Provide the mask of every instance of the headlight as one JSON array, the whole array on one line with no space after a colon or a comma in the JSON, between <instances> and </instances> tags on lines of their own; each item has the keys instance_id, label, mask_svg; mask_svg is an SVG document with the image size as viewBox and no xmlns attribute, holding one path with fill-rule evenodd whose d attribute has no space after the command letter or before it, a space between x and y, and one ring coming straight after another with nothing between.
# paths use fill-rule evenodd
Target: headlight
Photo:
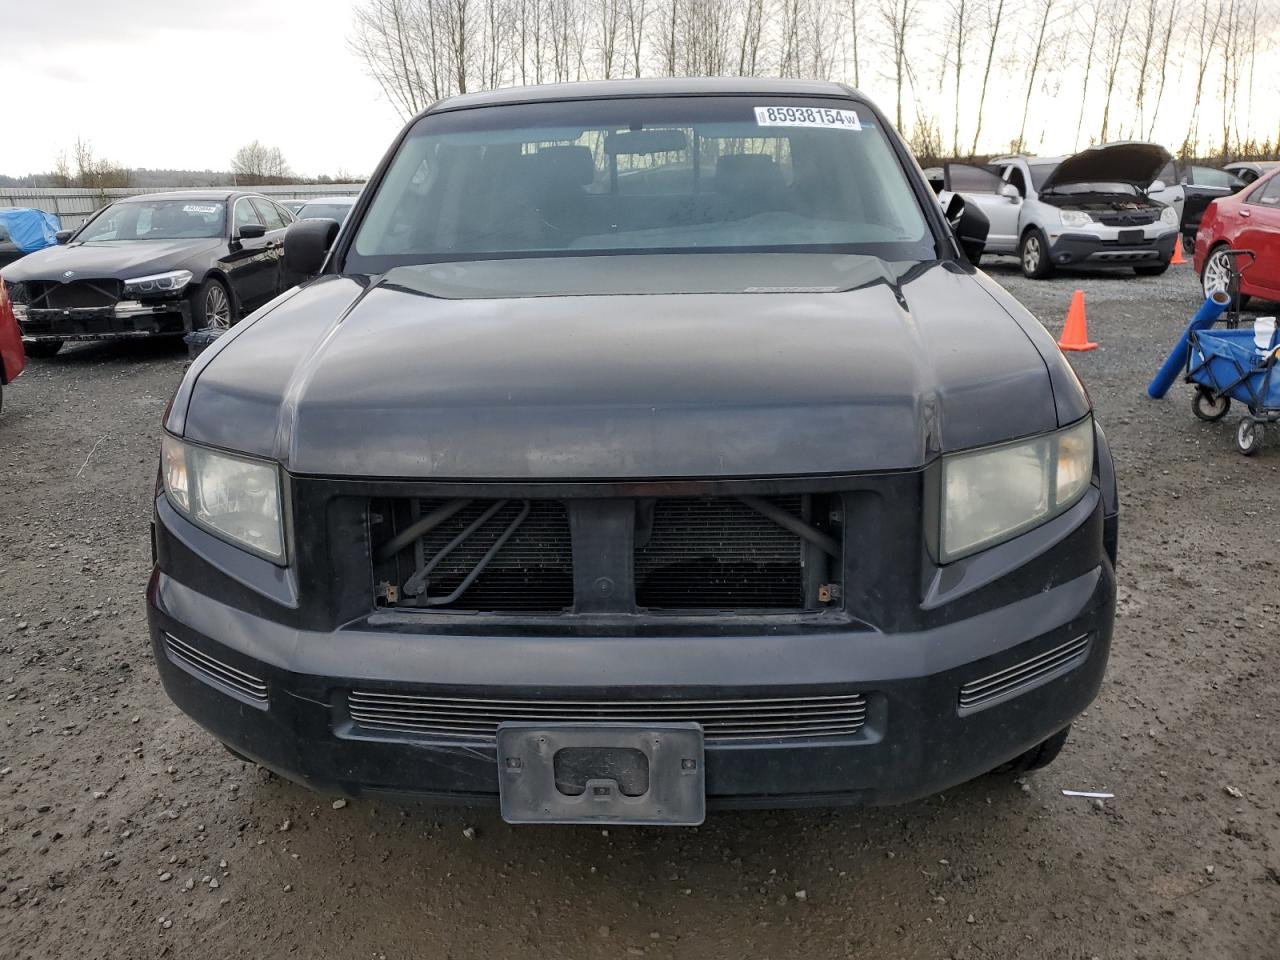
<instances>
[{"instance_id":1,"label":"headlight","mask_svg":"<svg viewBox=\"0 0 1280 960\"><path fill-rule=\"evenodd\" d=\"M184 270L177 270L164 273L129 279L124 282L125 296L130 297L174 293L182 291L190 282L192 278L192 272Z\"/></svg>"},{"instance_id":2,"label":"headlight","mask_svg":"<svg viewBox=\"0 0 1280 960\"><path fill-rule=\"evenodd\" d=\"M1163 224L1170 226L1177 226L1179 222L1176 210L1172 206L1167 206L1161 211L1160 220Z\"/></svg>"},{"instance_id":3,"label":"headlight","mask_svg":"<svg viewBox=\"0 0 1280 960\"><path fill-rule=\"evenodd\" d=\"M279 468L275 463L237 456L186 443L167 434L163 439L161 470L165 491L170 502L184 516L218 536L274 562L283 563L285 559Z\"/></svg>"},{"instance_id":4,"label":"headlight","mask_svg":"<svg viewBox=\"0 0 1280 960\"><path fill-rule=\"evenodd\" d=\"M1094 429L1091 416L1063 430L1031 439L948 456L943 459L940 560L948 562L1011 538L1064 512L1081 497L1091 482L1094 460Z\"/></svg>"},{"instance_id":5,"label":"headlight","mask_svg":"<svg viewBox=\"0 0 1280 960\"><path fill-rule=\"evenodd\" d=\"M1082 227L1094 222L1089 213L1081 210L1061 210L1060 214L1062 225L1073 227Z\"/></svg>"}]
</instances>

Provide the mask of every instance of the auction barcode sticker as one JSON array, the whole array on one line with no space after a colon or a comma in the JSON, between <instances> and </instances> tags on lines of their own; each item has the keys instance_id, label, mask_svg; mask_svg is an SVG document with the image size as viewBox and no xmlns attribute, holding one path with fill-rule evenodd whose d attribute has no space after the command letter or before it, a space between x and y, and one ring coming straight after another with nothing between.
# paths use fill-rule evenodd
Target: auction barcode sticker
<instances>
[{"instance_id":1,"label":"auction barcode sticker","mask_svg":"<svg viewBox=\"0 0 1280 960\"><path fill-rule=\"evenodd\" d=\"M759 126L817 127L856 130L862 129L858 116L855 111L819 107L757 106L755 110L756 121Z\"/></svg>"}]
</instances>

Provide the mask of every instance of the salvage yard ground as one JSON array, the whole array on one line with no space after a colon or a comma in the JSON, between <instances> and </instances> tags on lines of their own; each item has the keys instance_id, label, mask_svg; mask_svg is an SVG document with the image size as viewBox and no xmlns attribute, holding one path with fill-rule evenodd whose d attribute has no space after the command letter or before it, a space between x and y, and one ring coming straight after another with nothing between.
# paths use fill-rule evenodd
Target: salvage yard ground
<instances>
[{"instance_id":1,"label":"salvage yard ground","mask_svg":"<svg viewBox=\"0 0 1280 960\"><path fill-rule=\"evenodd\" d=\"M1099 700L1079 721L1060 761L1020 782L990 777L900 809L715 814L700 830L509 828L490 810L442 809L361 800L339 805L233 759L165 699L150 661L142 594L150 563L147 530L162 408L185 368L180 346L129 342L68 348L53 361L36 361L4 397L0 449L5 476L0 517L0 955L25 958L268 957L450 958L567 957L784 958L1260 958L1276 956L1280 921L1280 429L1253 460L1234 451L1235 414L1216 426L1193 419L1186 386L1153 403L1143 388L1197 302L1197 282L1187 266L1156 279L1134 279L1130 271L1026 282L1009 259L988 268L1056 333L1073 289L1085 290L1095 351L1072 358L1089 389L1117 460L1122 502L1118 621L1110 670ZM1063 797L1062 788L1114 792L1114 801Z\"/></svg>"}]
</instances>

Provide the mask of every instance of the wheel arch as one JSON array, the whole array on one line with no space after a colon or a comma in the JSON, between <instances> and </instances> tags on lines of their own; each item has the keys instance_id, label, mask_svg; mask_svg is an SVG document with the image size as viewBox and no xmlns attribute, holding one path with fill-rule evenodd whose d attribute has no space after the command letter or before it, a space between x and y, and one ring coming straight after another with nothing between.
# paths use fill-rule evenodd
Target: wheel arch
<instances>
[{"instance_id":1,"label":"wheel arch","mask_svg":"<svg viewBox=\"0 0 1280 960\"><path fill-rule=\"evenodd\" d=\"M216 279L223 285L226 290L237 315L242 317L244 313L243 306L238 297L236 291L227 274L220 268L216 266L210 266L198 282L201 286L211 279Z\"/></svg>"}]
</instances>

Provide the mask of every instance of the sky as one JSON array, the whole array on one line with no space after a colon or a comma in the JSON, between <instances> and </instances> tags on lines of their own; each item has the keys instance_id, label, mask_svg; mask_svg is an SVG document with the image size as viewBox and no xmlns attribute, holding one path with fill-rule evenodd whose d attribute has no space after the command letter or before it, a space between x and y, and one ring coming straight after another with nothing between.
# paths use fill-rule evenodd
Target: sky
<instances>
[{"instance_id":1,"label":"sky","mask_svg":"<svg viewBox=\"0 0 1280 960\"><path fill-rule=\"evenodd\" d=\"M0 0L0 83L8 122L0 148L0 173L18 176L51 169L60 148L70 153L77 136L90 141L96 154L126 167L228 170L236 148L255 139L280 148L296 172L370 174L402 123L345 45L351 22L352 0Z\"/></svg>"},{"instance_id":2,"label":"sky","mask_svg":"<svg viewBox=\"0 0 1280 960\"><path fill-rule=\"evenodd\" d=\"M90 141L97 156L126 167L227 170L237 148L255 139L280 148L296 174L370 174L402 123L345 44L351 28L353 0L0 0L0 82L8 124L0 149L0 174L20 175L51 170L60 150L70 154L77 137ZM1076 141L1083 64L1073 61L1055 72L1050 83L1033 92L1027 126L1028 149L1045 154L1066 153L1087 145L1101 115L1101 84L1095 69L1084 128ZM1002 65L998 56L979 149L1003 151L1016 133L1026 92L1020 64ZM1172 71L1155 136L1175 151L1186 133L1194 80L1181 63ZM1280 48L1272 42L1258 60L1258 96L1242 112L1255 132L1275 136L1275 76L1280 73ZM894 89L877 47L863 68L863 87L891 116ZM921 106L935 113L949 143L951 126L950 89L939 94L926 82ZM1202 110L1202 133L1211 138L1220 124L1211 79ZM976 119L973 75L962 98L962 144ZM1122 90L1116 99L1126 136L1132 136L1131 94Z\"/></svg>"}]
</instances>

